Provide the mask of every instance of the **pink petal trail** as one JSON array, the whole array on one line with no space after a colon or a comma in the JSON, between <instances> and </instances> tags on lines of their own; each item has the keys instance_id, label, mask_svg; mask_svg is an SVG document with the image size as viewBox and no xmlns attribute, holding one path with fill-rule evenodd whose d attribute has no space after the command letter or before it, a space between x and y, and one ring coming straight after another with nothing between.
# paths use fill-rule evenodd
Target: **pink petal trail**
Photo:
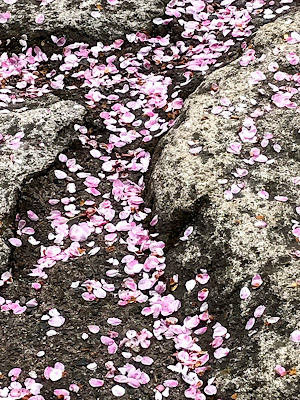
<instances>
[{"instance_id":1,"label":"pink petal trail","mask_svg":"<svg viewBox=\"0 0 300 400\"><path fill-rule=\"evenodd\" d=\"M156 400L176 397L203 400L210 396L218 397L213 367L223 367L224 358L238 349L224 322L218 322L218 312L213 312L216 275L210 276L210 262L192 259L195 243L201 240L202 231L188 213L178 240L178 227L174 226L174 245L181 249L180 257L191 254L191 267L182 282L183 269L169 263L169 243L156 231L165 221L147 205L147 181L156 140L170 130L184 105L184 98L198 79L224 64L237 48L242 54L235 67L243 70L250 97L240 96L238 102L223 93L221 82L213 83L210 88L212 99L199 119L211 121L215 119L237 120L233 132L224 132L223 157L230 168L219 176L208 170L214 181L215 196L229 208L248 200L252 173L264 177L264 171L279 168L278 160L287 150L281 132L262 131L260 123L263 116L274 111L299 111L299 56L295 50L300 41L299 32L291 32L287 18L285 32L281 36L282 47L294 45L288 52L275 45L269 57L281 54L262 68L260 63L268 56L252 48L252 35L264 19L269 20L289 9L293 0L235 2L231 0L171 0L166 7L165 14L154 19L155 31L163 36L152 36L144 30L129 33L109 43L102 43L101 35L92 45L82 42L70 43L69 30L53 32L46 41L31 47L32 38L29 33L18 38L21 51L11 52L9 39L0 44L8 48L0 56L0 112L9 115L11 105L20 115L27 112L27 102L36 102L42 97L78 99L75 109L84 104L88 122L93 116L93 127L80 125L79 115L74 126L75 146L58 155L48 188L40 187L41 192L51 190L45 209L24 210L15 216L15 237L6 239L31 278L26 294L23 289L23 271L18 271L13 280L12 271L1 271L0 286L4 297L0 297L0 310L6 318L14 318L13 333L25 332L37 318L36 330L41 336L30 344L30 352L24 347L26 357L34 356L38 368L27 371L17 365L8 372L8 382L1 383L0 398L43 400L42 389L50 384L52 394L60 399L69 400L76 392L81 399L87 396L105 398L105 388L116 397L139 399L151 389ZM264 305L258 305L272 281L262 263L255 264L249 256L249 265L245 266L246 279L238 286L240 314L246 340L265 340L287 321L281 307L276 307L279 316L267 316L259 320L269 307L269 297ZM297 209L291 223L290 236L296 243L300 238L300 208L287 190L289 184L297 189L300 179L297 172L290 171L285 184L271 185L259 181L253 197L266 216L251 215L247 226L261 244L276 222L266 211L272 207L276 210ZM28 134L11 126L12 132L0 133L0 149L9 168L18 172L23 160L19 155L27 151ZM182 154L194 163L195 172L213 156L210 143L191 127L183 142ZM92 30L113 12L117 15L122 12L122 2L115 0L93 3L88 11ZM59 0L38 0L30 20L36 30L47 29L52 7L59 13ZM61 362L46 363L55 352L55 361L64 344L68 348L69 334L84 342L73 350L82 354L83 366L71 357L65 367ZM5 32L18 21L18 0L2 0L5 5L0 20ZM297 352L300 342L300 330L295 326L285 339ZM293 376L279 379L289 373L282 365L270 366L280 385ZM77 326L65 307L71 297L78 316ZM86 382L75 381L72 368L83 367ZM234 221L224 221L233 224L230 240L245 222L242 217ZM214 274L221 273L226 294L232 284L221 269L213 267ZM48 145L48 138L39 138L38 157ZM13 287L20 288L19 299L5 298ZM28 247L38 256L33 265L28 264ZM201 192L206 184L206 176L195 185L195 192ZM165 375L155 372L166 363ZM259 258L268 257L268 250L260 251ZM300 257L300 251L296 249L291 258ZM77 147L86 155L78 157ZM293 291L299 284L297 279L292 285ZM212 242L218 233L212 229ZM20 173L18 186L25 178ZM67 385L68 390L54 386ZM43 111L51 114L50 106ZM11 363L17 354L6 361ZM178 184L178 197L182 194ZM164 351L159 353L159 344Z\"/></svg>"}]
</instances>

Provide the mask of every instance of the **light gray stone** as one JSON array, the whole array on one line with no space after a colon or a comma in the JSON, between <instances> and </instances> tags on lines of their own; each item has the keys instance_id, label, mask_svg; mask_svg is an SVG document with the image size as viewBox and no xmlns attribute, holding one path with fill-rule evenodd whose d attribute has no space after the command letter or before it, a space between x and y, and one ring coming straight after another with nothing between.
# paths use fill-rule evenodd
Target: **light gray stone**
<instances>
[{"instance_id":1,"label":"light gray stone","mask_svg":"<svg viewBox=\"0 0 300 400\"><path fill-rule=\"evenodd\" d=\"M0 13L8 11L11 12L11 19L6 23L1 25L2 38L15 36L20 37L21 34L27 34L29 39L51 33L55 35L64 35L75 40L83 41L91 38L98 41L109 41L124 36L124 34L133 31L150 28L151 24L153 18L162 16L167 0L119 0L117 4L113 6L108 4L101 6L101 3L94 0L54 0L49 4L41 6L39 2L34 0L20 0L12 5L1 2L0 7ZM38 14L44 14L45 19L42 24L36 24L35 19ZM99 17L95 18L90 15L93 11L99 13ZM99 5L100 10L96 7Z\"/></svg>"},{"instance_id":2,"label":"light gray stone","mask_svg":"<svg viewBox=\"0 0 300 400\"><path fill-rule=\"evenodd\" d=\"M55 96L49 95L41 100L25 102L21 109L0 115L0 131L3 136L8 135L14 136L17 132L24 132L24 136L21 140L21 146L17 149L11 149L6 142L0 144L0 219L1 223L0 234L4 232L10 222L10 219L15 210L16 203L18 198L18 193L23 183L28 179L43 172L53 163L59 152L66 148L72 137L72 123L81 121L86 112L85 108L73 101L67 101L61 100ZM0 236L0 263L4 268L9 254L9 248Z\"/></svg>"},{"instance_id":3,"label":"light gray stone","mask_svg":"<svg viewBox=\"0 0 300 400\"><path fill-rule=\"evenodd\" d=\"M227 145L238 140L238 133L247 112L269 102L247 83L252 71L262 70L269 79L272 75L268 70L268 65L272 60L294 73L285 56L289 52L294 51L299 54L300 45L288 45L284 40L284 34L300 28L300 12L281 18L258 31L253 42L261 58L246 68L241 68L237 61L212 73L187 101L177 124L160 144L154 156L155 165L151 178L149 200L161 218L159 230L164 232L169 248L167 255L169 265L183 277L191 278L202 268L207 268L212 276L210 290L210 311L214 317L228 327L231 337L226 343L231 350L231 354L227 360L215 362L213 368L217 373L217 382L225 399L238 392L237 400L268 400L297 399L299 394L299 378L295 376L278 377L273 370L278 363L288 368L300 369L300 359L299 346L289 340L289 334L300 327L299 294L296 288L291 287L299 276L299 260L290 254L300 248L291 232L292 219L298 220L295 208L299 200L299 186L292 184L292 177L300 176L299 113L294 110L277 108L258 119L257 125L260 138L266 132L274 133L274 141L282 146L282 151L278 154L270 148L265 152L276 160L274 164L265 165L257 163L253 166L244 165L241 157L226 152ZM253 316L254 309L260 305L266 305L265 316L280 316L280 321L273 325L265 325L262 320L257 321L254 328L258 331L250 337L245 329L246 321ZM225 119L210 112L222 97L228 97L236 108L241 102L247 105L243 112L243 106L233 119ZM247 185L231 202L224 199L224 190L236 181L243 181ZM188 140L197 140L204 150L194 157L189 151ZM231 173L237 166L249 169L249 176L240 180L234 178ZM265 281L260 289L251 290L251 278L258 272ZM194 232L185 244L177 240L186 227L194 226ZM247 301L240 300L239 290L246 285L251 291L251 298ZM267 228L260 229L253 226L261 215L268 224ZM262 200L256 193L263 188L270 193L270 200ZM283 203L273 200L275 195L287 195L290 201ZM218 84L220 89L217 93L211 94L212 84ZM218 179L229 178L227 186L219 184ZM276 45L281 52L275 57L273 50ZM250 98L258 101L255 107L251 105ZM250 150L255 144L244 146Z\"/></svg>"}]
</instances>

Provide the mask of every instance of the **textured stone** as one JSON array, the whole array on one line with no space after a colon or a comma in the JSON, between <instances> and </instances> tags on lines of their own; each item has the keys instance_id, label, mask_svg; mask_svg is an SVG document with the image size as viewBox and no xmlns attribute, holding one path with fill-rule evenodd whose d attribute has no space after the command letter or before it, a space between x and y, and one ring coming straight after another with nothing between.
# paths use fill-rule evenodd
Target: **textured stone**
<instances>
[{"instance_id":1,"label":"textured stone","mask_svg":"<svg viewBox=\"0 0 300 400\"><path fill-rule=\"evenodd\" d=\"M24 181L41 173L53 163L58 153L64 149L70 141L72 132L69 126L76 121L80 121L85 113L85 108L73 101L63 101L52 95L47 96L47 97L26 103L21 109L0 115L1 134L14 136L18 132L24 132L24 136L21 140L21 146L17 149L12 149L8 146L7 141L0 143L0 218L2 225L0 228L0 232L6 229L11 216L15 209L19 191ZM9 248L0 237L0 264L4 265L9 253Z\"/></svg>"},{"instance_id":2,"label":"textured stone","mask_svg":"<svg viewBox=\"0 0 300 400\"><path fill-rule=\"evenodd\" d=\"M296 400L299 394L298 376L278 377L273 370L280 363L288 369L292 367L300 368L299 347L290 341L289 336L294 329L299 329L300 320L298 292L290 286L299 276L299 260L291 256L291 251L299 248L291 231L292 219L298 219L295 210L299 197L299 188L292 183L292 177L300 176L299 114L293 110L276 108L259 119L257 124L259 136L266 132L272 132L276 143L282 145L282 150L278 155L269 147L264 153L277 161L269 165L255 163L254 167L243 164L242 158L226 152L227 145L239 139L237 134L247 113L264 104L266 97L258 94L257 89L248 84L251 72L261 69L269 79L272 75L268 70L268 64L273 61L293 73L294 69L288 63L284 55L291 51L299 52L300 45L287 45L283 39L284 34L300 28L300 12L281 18L258 31L253 41L258 57L263 56L246 68L241 68L237 61L212 73L187 101L177 124L160 144L154 156L156 162L151 178L151 188L149 198L155 210L162 217L158 231L163 231L169 245L168 262L177 273L192 277L201 268L207 268L212 275L210 291L210 310L218 320L228 327L231 337L226 343L231 350L231 355L221 363L217 361L213 367L217 374L217 381L225 397L238 393L238 400L281 400L285 398ZM231 202L224 199L224 190L236 181L231 172L241 166L249 169L249 175L241 180L247 185ZM228 97L234 106L244 103L247 107L241 107L235 119L225 119L210 112L222 97ZM253 316L254 309L261 304L266 306L265 317L257 321L254 329L258 331L250 337L245 329L246 321ZM188 140L197 140L204 150L196 157L189 152ZM194 232L185 245L178 240L186 226L194 225ZM251 280L257 272L263 277L263 286L255 291L251 289ZM251 291L251 298L247 301L239 300L240 289L246 285ZM268 224L267 228L260 229L253 226L257 216L263 216ZM267 316L280 316L280 321L273 325L264 325L263 320ZM270 200L262 200L256 193L263 189L270 193ZM275 195L287 195L290 201L283 203L273 200ZM218 84L220 88L217 93L211 94L211 84ZM218 179L229 179L226 186L219 185ZM279 55L275 56L272 49L277 45L280 49ZM254 108L249 101L254 98L258 103ZM255 144L245 146L250 150Z\"/></svg>"},{"instance_id":3,"label":"textured stone","mask_svg":"<svg viewBox=\"0 0 300 400\"><path fill-rule=\"evenodd\" d=\"M82 1L76 0L55 0L47 5L41 6L36 0L20 0L11 6L2 2L0 3L0 13L8 11L11 12L11 19L5 24L1 25L2 36L10 37L25 34L31 39L45 34L45 32L57 35L62 35L71 36L73 40L86 40L91 37L95 40L105 42L124 36L124 34L143 29L148 29L151 25L152 19L161 15L167 2L164 0L150 0L146 1L140 0L120 0L114 7L107 4L98 8L96 6L101 1L89 0ZM42 24L36 24L35 19L38 14L44 14L45 19ZM99 17L95 18L90 15L93 11L99 13Z\"/></svg>"}]
</instances>

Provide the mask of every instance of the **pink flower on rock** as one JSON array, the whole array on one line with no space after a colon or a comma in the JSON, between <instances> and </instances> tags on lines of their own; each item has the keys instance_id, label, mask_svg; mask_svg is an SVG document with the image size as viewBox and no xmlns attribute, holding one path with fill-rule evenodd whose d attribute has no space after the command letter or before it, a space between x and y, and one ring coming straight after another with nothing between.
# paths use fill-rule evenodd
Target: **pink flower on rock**
<instances>
[{"instance_id":1,"label":"pink flower on rock","mask_svg":"<svg viewBox=\"0 0 300 400\"><path fill-rule=\"evenodd\" d=\"M238 7L233 0L221 0L218 8L210 1L197 0L173 1L167 5L165 18L156 18L153 23L164 27L174 22L182 27L182 39L174 42L171 35L151 37L144 32L132 33L107 45L101 42L91 47L85 43L73 43L67 46L65 37L50 36L56 52L47 54L37 46L31 48L25 38L19 41L23 49L21 54L2 54L0 58L0 74L8 86L0 90L0 102L3 107L23 101L25 97L39 97L53 90L81 90L87 106L98 114L108 133L108 140L94 134L87 127L75 124L74 128L91 162L99 167L89 169L89 162L81 167L76 160L60 153L59 162L65 163L64 170L54 170L55 177L66 190L65 197L58 195L48 201L51 206L57 205L48 218L52 229L48 237L54 245L41 246L41 256L29 275L39 280L30 286L40 291L49 269L59 261L66 262L85 253L86 257L95 256L104 245L109 251L116 243L128 251L127 255L107 260L113 267L102 271L111 279L123 277L116 300L120 306L149 301L149 305L142 310L142 316L152 315L154 319L153 331L117 328L124 335L117 342L118 332L112 331L101 335L101 341L110 355L120 351L125 359L130 358L141 365L152 365L153 358L134 352L150 347L153 335L159 340L170 340L174 341L176 365L169 365L168 369L181 375L188 388L184 393L187 398L202 400L217 393L213 379L200 379L211 367L209 363L211 348L216 359L222 359L230 352L224 343L230 337L226 327L214 322L209 307L207 283L210 278L205 269L185 284L190 293L197 285L197 292L187 294L187 300L198 296L198 310L196 315L172 316L182 305L172 294L163 295L170 289L169 280L163 276L166 268L165 245L148 225L152 211L144 206L145 183L143 174L149 170L151 155L141 145L164 133L174 124L178 111L183 107L182 87L190 82L197 71L204 75L213 66L219 67L223 55L230 54L232 46L239 43L244 52L239 64L246 67L256 59L255 50L247 48L248 39L255 27L251 25L254 16L259 15L266 19L273 16L265 0L248 1L245 7ZM270 152L276 157L281 148L270 132L262 132L257 119L277 107L296 110L297 104L292 101L299 94L297 83L298 75L280 71L277 61L271 61L267 69L274 79L267 85L265 73L250 66L250 84L258 86L257 93L264 95L273 90L272 101L258 104L255 97L241 99L242 103L235 104L222 93L222 88L215 84L211 85L211 95L219 100L211 108L211 113L226 119L239 119L247 111L240 130L236 130L236 139L228 139L226 159L239 162L227 176L220 176L216 183L227 186L222 189L225 200L241 201L236 195L246 186L243 178L255 169L267 169L276 159L269 159ZM111 394L116 397L126 397L124 385L138 389L149 382L149 376L131 364L116 368L112 361L108 361L106 378L115 379ZM10 374L12 387L0 389L0 397L25 398L44 400L39 394L39 384L26 380L25 389L17 381L21 370L15 369ZM82 296L85 301L97 301L115 290L115 286L102 279L89 279L81 284L86 289ZM26 305L0 297L0 311L21 314L38 303L34 299L24 301ZM178 385L178 380L169 379L155 386L155 400L162 400L170 396L170 390ZM14 136L0 134L0 146L4 143L10 152L19 148L24 134L19 132ZM59 362L52 367L47 367L44 372L45 379L56 382L64 376L64 366ZM252 278L250 290L245 286L240 292L240 299L247 300L262 284L262 278L257 274ZM45 319L51 327L61 327L66 319L53 308ZM245 326L249 331L265 311L265 306L259 305ZM195 160L206 145L199 142L187 141ZM23 225L25 221L19 218L17 236L34 234L34 229ZM294 51L283 55L293 67L299 64L299 57ZM50 68L40 83L40 70L49 58L56 67ZM54 395L65 400L70 400L69 390L55 388ZM300 43L299 33L291 32L286 39L286 43ZM259 203L269 198L269 194L257 184ZM208 351L201 336L211 331L213 337ZM100 378L90 378L89 385L98 389L105 383ZM170 69L182 74L183 79L175 82L166 72ZM1 275L0 286L11 283L12 278L9 272ZM252 228L266 228L267 222L252 219ZM194 229L189 226L179 240L187 242ZM300 238L300 225L293 220L292 232L296 238ZM106 320L109 325L118 326L122 321L116 315ZM12 17L9 12L0 14L0 24L5 23ZM299 343L299 329L289 335L293 343ZM17 248L23 244L19 238L9 238L10 243ZM88 325L89 333L100 333L99 325ZM126 41L132 44L132 52L119 54L119 49L126 50ZM91 17L101 19L102 12L89 10ZM286 372L284 367L278 365L275 372L282 377ZM38 215L28 210L28 219L38 221ZM13 166L17 166L18 159L11 153L9 159ZM269 317L265 325L278 322L279 317ZM73 383L68 389L77 393L80 387ZM39 13L35 23L43 23L44 15ZM288 200L286 196L275 196L275 200L283 202ZM38 0L43 7L55 0ZM153 227L159 222L156 215L149 224ZM27 241L34 246L38 244L33 236ZM173 276L172 290L178 282L178 276ZM119 0L107 0L108 5L115 5ZM276 55L283 49L275 47L272 54ZM88 369L95 370L97 363L90 363ZM18 0L2 0L7 4L13 4ZM74 289L81 285L78 281L71 284ZM268 232L255 230L259 237ZM282 12L290 6L284 6L275 11ZM251 302L245 302L241 306L244 310ZM281 0L282 4L292 3L292 0ZM81 338L85 340L90 336L85 332ZM300 251L292 253L300 258ZM297 184L300 179L296 178L292 181ZM83 201L78 191L83 191Z\"/></svg>"}]
</instances>

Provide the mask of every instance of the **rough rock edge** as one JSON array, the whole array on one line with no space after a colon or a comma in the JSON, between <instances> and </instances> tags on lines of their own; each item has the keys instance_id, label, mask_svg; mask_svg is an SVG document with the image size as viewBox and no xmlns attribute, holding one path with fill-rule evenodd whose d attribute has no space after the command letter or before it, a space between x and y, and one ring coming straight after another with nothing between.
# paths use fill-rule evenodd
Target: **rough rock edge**
<instances>
[{"instance_id":1,"label":"rough rock edge","mask_svg":"<svg viewBox=\"0 0 300 400\"><path fill-rule=\"evenodd\" d=\"M127 33L143 29L151 29L153 18L158 17L162 14L168 0L161 0L135 1L131 0L127 1L121 0L115 6L106 5L99 11L96 6L97 2L93 0L78 1L74 0L63 0L55 1L45 6L39 6L37 2L26 0L19 0L16 4L10 5L1 2L0 7L0 13L8 11L11 12L11 17L6 24L1 24L2 38L20 37L24 33L30 39L45 36L49 38L51 34L58 36L64 35L73 40L92 42L90 40L97 41L106 42L122 37ZM44 14L46 20L41 24L36 24L35 17L39 14ZM91 11L97 11L101 14L99 18L95 18L90 15Z\"/></svg>"},{"instance_id":2,"label":"rough rock edge","mask_svg":"<svg viewBox=\"0 0 300 400\"><path fill-rule=\"evenodd\" d=\"M13 233L9 227L15 213L18 199L22 186L31 179L39 175L46 173L47 169L52 165L59 152L66 148L72 139L70 125L77 120L81 120L86 112L84 107L73 101L61 101L55 96L49 95L44 98L37 101L29 101L24 103L25 109L15 110L7 114L0 114L1 133L13 135L19 131L23 131L25 135L21 142L21 147L17 150L11 150L5 146L1 146L0 179L0 218L1 222L0 233L0 271L5 270L10 256L11 247L7 244L6 239L9 235L11 237ZM17 162L13 163L8 157L13 154Z\"/></svg>"},{"instance_id":3,"label":"rough rock edge","mask_svg":"<svg viewBox=\"0 0 300 400\"><path fill-rule=\"evenodd\" d=\"M257 166L250 174L247 188L232 202L225 201L223 195L224 189L216 183L217 179L230 176L230 172L241 163L236 161L235 156L225 152L227 145L237 139L236 135L243 119L243 115L237 120L225 120L210 113L210 107L217 103L209 93L212 82L221 84L218 98L228 97L238 103L237 93L251 98L252 94L247 82L251 72L262 68L266 72L265 66L273 59L272 49L276 43L291 52L300 46L285 45L282 38L285 33L300 30L300 11L292 15L287 15L259 29L253 40L254 48L266 54L266 59L242 69L234 62L212 73L187 101L178 123L160 143L154 157L157 161L151 179L150 200L161 217L160 231L164 231L167 239L173 236L171 244L175 242L174 233L191 224L196 227L196 231L185 247L181 244L170 248L167 259L176 271L189 270L193 273L206 266L213 274L215 288L211 288L211 310L228 326L233 338L226 343L234 350L228 361L217 362L215 368L220 371L217 381L226 394L238 392L238 400L281 400L285 398L296 400L298 393L296 377L275 378L274 368L276 364L300 368L300 358L295 345L289 339L289 333L299 325L299 303L296 299L296 292L287 287L298 276L299 262L289 256L294 239L290 232L291 218L295 218L294 205L262 201L256 196L257 191L268 185L275 194L288 193L295 201L298 197L297 187L290 187L290 177L300 175L299 159L300 147L295 140L296 128L300 120L292 110L276 110L259 122L260 129L271 127L282 135L277 135L284 152L278 157L278 163L269 167ZM252 315L254 308L261 304L267 304L267 315L281 315L281 322L270 328L259 325L258 333L249 339L244 328L246 322ZM262 273L265 287L254 293L250 302L244 303L239 300L239 289L250 282L254 273ZM187 141L194 138L199 139L205 150L196 157L189 153ZM260 231L252 226L257 214L267 215L268 229ZM288 65L284 55L280 54L280 64ZM208 117L199 125L200 116ZM286 23L290 18L294 20L292 25ZM242 351L237 352L240 344Z\"/></svg>"}]
</instances>

